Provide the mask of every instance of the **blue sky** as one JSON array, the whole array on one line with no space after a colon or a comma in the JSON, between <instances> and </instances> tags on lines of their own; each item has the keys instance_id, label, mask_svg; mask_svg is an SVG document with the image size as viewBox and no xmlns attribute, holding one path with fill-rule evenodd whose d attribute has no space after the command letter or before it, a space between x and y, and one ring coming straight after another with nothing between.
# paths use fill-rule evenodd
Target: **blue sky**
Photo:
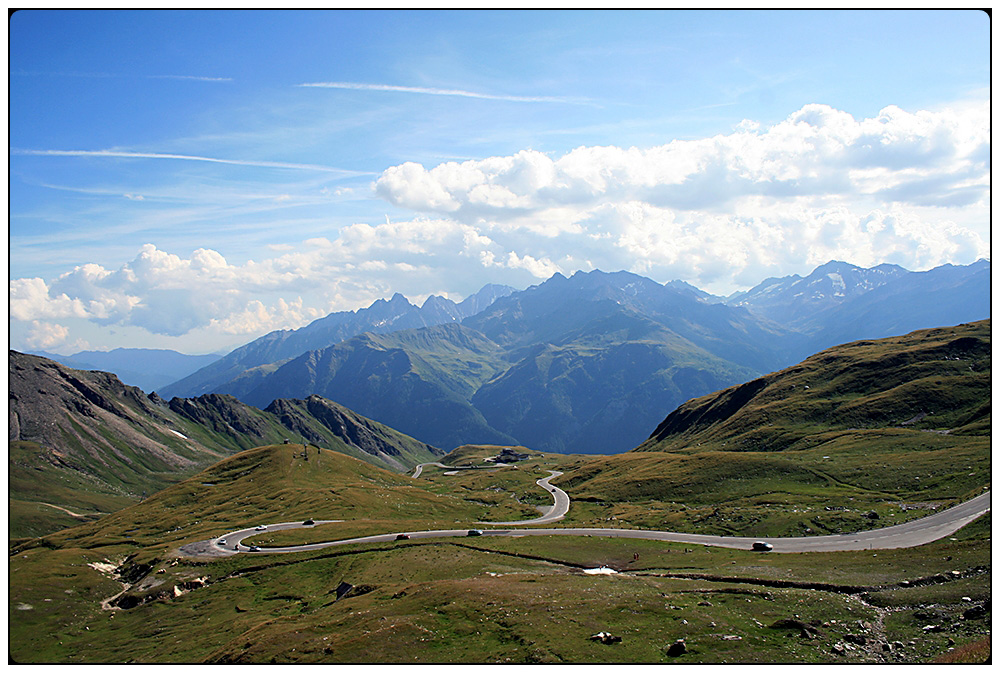
<instances>
[{"instance_id":1,"label":"blue sky","mask_svg":"<svg viewBox=\"0 0 1000 673\"><path fill-rule=\"evenodd\" d=\"M26 11L10 19L10 304L12 348L70 353L86 348L158 347L198 353L230 349L271 330L295 328L335 310L353 310L398 291L418 303L432 293L460 299L492 281L523 288L559 272L630 269L662 282L678 278L722 295L770 277L806 272L833 257L864 266L890 261L918 271L944 263L966 264L989 255L989 20L977 11L687 12L332 11L328 12Z\"/></svg>"}]
</instances>

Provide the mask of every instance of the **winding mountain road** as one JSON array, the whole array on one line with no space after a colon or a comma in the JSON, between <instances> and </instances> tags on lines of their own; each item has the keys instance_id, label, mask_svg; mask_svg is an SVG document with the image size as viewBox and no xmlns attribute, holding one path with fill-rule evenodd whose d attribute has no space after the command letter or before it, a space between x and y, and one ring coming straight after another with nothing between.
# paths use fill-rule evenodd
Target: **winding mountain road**
<instances>
[{"instance_id":1,"label":"winding mountain road","mask_svg":"<svg viewBox=\"0 0 1000 673\"><path fill-rule=\"evenodd\" d=\"M950 535L990 510L991 490L983 494L941 512L901 524L857 533L803 537L733 537L648 530L601 528L568 528L494 529L482 530L481 535L516 537L546 535L566 535L657 540L749 550L755 541L771 543L774 552L787 553L874 550L912 547L922 545ZM399 532L294 546L260 548L253 553L290 553L315 550L341 545L392 542L401 534L408 539L418 539L468 536L469 528L443 530ZM563 473L550 470L550 476L539 479L536 483L553 495L554 504L541 518L512 522L477 522L477 525L519 526L552 522L563 518L570 508L569 495L548 482ZM257 527L238 530L212 540L192 545L203 549L207 546L216 554L230 554L250 550L241 546L242 540L262 532ZM311 527L300 521L267 525L266 531ZM313 525L338 522L334 521L316 521ZM418 465L414 477L418 477L423 465ZM430 463L446 469L451 467L435 463Z\"/></svg>"},{"instance_id":2,"label":"winding mountain road","mask_svg":"<svg viewBox=\"0 0 1000 673\"><path fill-rule=\"evenodd\" d=\"M476 522L477 525L534 525L554 522L564 518L570 507L570 498L564 491L549 483L552 478L562 475L564 473L553 470L547 470L551 475L537 480L536 484L551 494L554 500L553 505L540 517L529 520L502 522ZM419 478L425 466L431 465L450 470L491 469L502 467L512 466L512 464L500 463L488 468L480 468L449 466L438 462L427 462L416 466L413 478Z\"/></svg>"},{"instance_id":3,"label":"winding mountain road","mask_svg":"<svg viewBox=\"0 0 1000 673\"><path fill-rule=\"evenodd\" d=\"M562 519L568 511L570 506L569 496L564 491L549 483L552 478L563 475L560 471L548 470L551 475L537 480L536 484L548 491L553 497L554 503L542 516L531 520L500 522L477 522L477 524L486 525L527 525L549 523Z\"/></svg>"},{"instance_id":4,"label":"winding mountain road","mask_svg":"<svg viewBox=\"0 0 1000 673\"><path fill-rule=\"evenodd\" d=\"M413 473L412 478L418 478L420 477L425 466L429 466L429 465L451 470L454 469L461 469L454 466L448 466L443 464L439 462L429 462L418 464L415 468L414 475Z\"/></svg>"},{"instance_id":5,"label":"winding mountain road","mask_svg":"<svg viewBox=\"0 0 1000 673\"><path fill-rule=\"evenodd\" d=\"M511 466L514 464L502 463L497 463L493 465L485 466L450 466L437 462L427 462L416 465L412 478L419 478L425 466L436 466L443 469L454 470L493 470L498 468Z\"/></svg>"}]
</instances>

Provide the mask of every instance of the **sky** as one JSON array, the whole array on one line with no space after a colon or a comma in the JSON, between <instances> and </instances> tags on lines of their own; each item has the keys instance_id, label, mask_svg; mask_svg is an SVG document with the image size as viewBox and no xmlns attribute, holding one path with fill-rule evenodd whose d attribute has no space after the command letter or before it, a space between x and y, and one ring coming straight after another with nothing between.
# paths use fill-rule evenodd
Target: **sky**
<instances>
[{"instance_id":1,"label":"sky","mask_svg":"<svg viewBox=\"0 0 1000 673\"><path fill-rule=\"evenodd\" d=\"M980 11L111 11L28 10L9 19L9 336L12 349L64 353L125 347L223 353L273 330L298 328L333 311L356 310L399 291L417 305L433 294L459 301L490 282L525 287L582 270L631 271L664 283L678 278L722 297L772 277L803 274L834 258L864 267L890 262L914 271L990 258L990 23Z\"/></svg>"}]
</instances>

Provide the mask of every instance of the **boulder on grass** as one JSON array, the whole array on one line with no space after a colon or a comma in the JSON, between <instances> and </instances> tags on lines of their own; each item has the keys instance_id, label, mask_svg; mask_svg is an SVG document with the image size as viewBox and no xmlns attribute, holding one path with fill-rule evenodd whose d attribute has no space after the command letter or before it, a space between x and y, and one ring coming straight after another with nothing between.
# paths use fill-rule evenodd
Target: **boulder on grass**
<instances>
[{"instance_id":1,"label":"boulder on grass","mask_svg":"<svg viewBox=\"0 0 1000 673\"><path fill-rule=\"evenodd\" d=\"M674 657L682 655L687 652L686 644L684 639L679 639L671 644L667 650L667 655Z\"/></svg>"}]
</instances>

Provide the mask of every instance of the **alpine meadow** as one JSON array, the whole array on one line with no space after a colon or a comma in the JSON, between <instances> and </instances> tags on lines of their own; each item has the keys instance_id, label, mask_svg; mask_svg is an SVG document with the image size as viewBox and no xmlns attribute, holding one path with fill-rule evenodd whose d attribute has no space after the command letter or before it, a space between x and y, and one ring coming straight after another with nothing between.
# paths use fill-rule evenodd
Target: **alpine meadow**
<instances>
[{"instance_id":1,"label":"alpine meadow","mask_svg":"<svg viewBox=\"0 0 1000 673\"><path fill-rule=\"evenodd\" d=\"M380 9L324 10L16 10L9 13L8 652L9 664L172 665L232 664L464 665L723 664L990 664L992 631L991 16L988 10L642 10Z\"/></svg>"}]
</instances>

